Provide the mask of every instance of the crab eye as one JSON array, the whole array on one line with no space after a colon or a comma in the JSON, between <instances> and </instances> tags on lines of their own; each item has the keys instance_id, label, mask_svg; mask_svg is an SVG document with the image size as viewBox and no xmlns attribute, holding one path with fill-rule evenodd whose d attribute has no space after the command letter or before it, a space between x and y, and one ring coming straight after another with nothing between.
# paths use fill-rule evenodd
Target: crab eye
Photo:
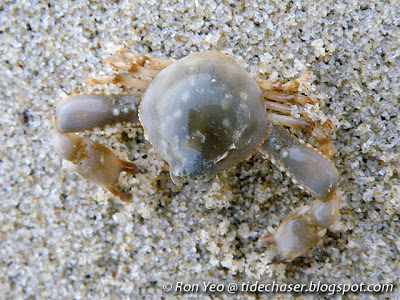
<instances>
[{"instance_id":1,"label":"crab eye","mask_svg":"<svg viewBox=\"0 0 400 300\"><path fill-rule=\"evenodd\" d=\"M172 178L182 178L208 180L220 171L227 169L248 158L265 139L267 132L267 118L265 104L259 87L252 77L232 58L223 54L206 52L193 54L169 66L160 72L148 89L141 104L140 118L148 139L168 163L171 169Z\"/></svg>"}]
</instances>

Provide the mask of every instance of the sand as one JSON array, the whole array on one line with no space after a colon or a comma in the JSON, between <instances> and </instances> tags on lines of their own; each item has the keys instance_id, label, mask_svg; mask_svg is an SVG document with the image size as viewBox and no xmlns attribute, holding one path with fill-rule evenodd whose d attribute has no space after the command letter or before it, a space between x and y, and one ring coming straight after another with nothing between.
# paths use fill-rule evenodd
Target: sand
<instances>
[{"instance_id":1,"label":"sand","mask_svg":"<svg viewBox=\"0 0 400 300\"><path fill-rule=\"evenodd\" d=\"M400 94L400 6L397 1L196 1L97 1L18 1L0 3L0 199L0 299L158 299L191 298L210 299L247 298L308 299L326 297L341 298L341 293L329 297L329 292L319 294L227 292L229 282L243 285L276 283L377 284L399 282L400 233L400 146L399 98ZM259 155L220 175L205 193L194 183L178 189L169 179L168 167L145 139L141 128L110 128L85 134L111 148L121 158L135 162L143 171L135 177L123 175L120 182L134 195L132 204L122 203L108 192L84 180L72 170L70 164L61 161L51 145L51 128L57 103L68 95L93 91L84 84L87 77L111 73L102 62L122 47L152 57L177 59L198 51L225 51L235 56L253 76L285 81L297 78L303 69L310 69L315 78L305 93L324 103L320 110L338 127L333 138L338 151L333 161L340 172L341 216L314 250L288 263L270 264L277 251L273 248L262 248L256 243L259 237L274 231L281 222L302 205L311 204L312 197L292 183L291 179ZM399 299L398 286L388 294L347 293L344 299ZM223 284L224 292L204 292L203 283ZM103 87L103 93L124 92L120 87ZM185 293L175 292L181 283L193 291ZM166 292L169 281L173 291ZM140 92L130 91L139 98Z\"/></svg>"}]
</instances>

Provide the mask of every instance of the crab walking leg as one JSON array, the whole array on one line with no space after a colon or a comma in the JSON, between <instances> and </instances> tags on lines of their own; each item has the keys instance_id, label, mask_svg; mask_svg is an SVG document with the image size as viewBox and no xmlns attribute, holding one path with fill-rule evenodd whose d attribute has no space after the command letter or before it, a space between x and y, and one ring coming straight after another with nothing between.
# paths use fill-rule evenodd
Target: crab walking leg
<instances>
[{"instance_id":1,"label":"crab walking leg","mask_svg":"<svg viewBox=\"0 0 400 300\"><path fill-rule=\"evenodd\" d=\"M125 49L118 51L116 54L122 58L127 60L131 63L136 64L140 66L145 66L151 69L155 69L159 70L162 69L175 62L175 59L170 58L168 59L162 59L152 58L145 56L140 56L126 49Z\"/></svg>"},{"instance_id":2,"label":"crab walking leg","mask_svg":"<svg viewBox=\"0 0 400 300\"><path fill-rule=\"evenodd\" d=\"M125 87L135 88L140 89L147 89L150 84L150 82L145 80L134 78L128 75L114 74L112 75L104 75L100 76L97 78L90 78L92 77L87 78L86 83L86 84L91 86L107 84L109 83L116 84L120 84Z\"/></svg>"},{"instance_id":3,"label":"crab walking leg","mask_svg":"<svg viewBox=\"0 0 400 300\"><path fill-rule=\"evenodd\" d=\"M287 83L283 83L276 81L267 80L259 78L256 78L255 80L262 90L267 91L298 91L300 84L298 80L286 82Z\"/></svg>"},{"instance_id":4,"label":"crab walking leg","mask_svg":"<svg viewBox=\"0 0 400 300\"><path fill-rule=\"evenodd\" d=\"M143 79L151 79L155 77L162 69L174 62L174 59L156 59L145 56L139 56L127 50L122 50L116 53L121 59L109 59L104 62L111 67L116 70L125 71L134 75L135 77Z\"/></svg>"},{"instance_id":5,"label":"crab walking leg","mask_svg":"<svg viewBox=\"0 0 400 300\"><path fill-rule=\"evenodd\" d=\"M296 130L303 130L311 134L315 139L324 155L325 155L329 158L333 157L335 153L335 148L330 138L323 129L330 126L330 122L326 122L326 123L322 125L314 122L307 117L301 117L297 118L290 115L290 110L289 106L279 103L275 103L267 101L266 108L271 111L268 114L268 120L273 123L276 124L290 127ZM279 113L271 112L272 111L280 112Z\"/></svg>"},{"instance_id":6,"label":"crab walking leg","mask_svg":"<svg viewBox=\"0 0 400 300\"><path fill-rule=\"evenodd\" d=\"M299 89L301 83L306 83L311 82L311 72L308 70L306 70L301 73L300 77L295 80L283 83L276 81L274 81L258 78L255 79L257 83L263 91L276 91L280 92L284 91L291 92L297 92Z\"/></svg>"},{"instance_id":7,"label":"crab walking leg","mask_svg":"<svg viewBox=\"0 0 400 300\"><path fill-rule=\"evenodd\" d=\"M311 129L313 125L309 122L303 118L296 118L292 116L280 114L269 112L268 115L268 119L271 123L278 124L285 126L291 127L298 130L304 130Z\"/></svg>"},{"instance_id":8,"label":"crab walking leg","mask_svg":"<svg viewBox=\"0 0 400 300\"><path fill-rule=\"evenodd\" d=\"M156 69L150 69L133 63L122 61L124 60L113 60L109 59L105 61L105 64L108 65L114 69L120 71L125 71L129 73L134 75L135 77L143 79L147 79L154 78L161 71Z\"/></svg>"},{"instance_id":9,"label":"crab walking leg","mask_svg":"<svg viewBox=\"0 0 400 300\"><path fill-rule=\"evenodd\" d=\"M266 108L270 111L268 114L268 120L275 124L287 126L291 127L297 130L303 130L310 133L314 137L316 141L319 145L319 149L326 155L330 158L334 157L335 152L335 148L329 136L325 131L330 131L332 125L330 119L322 125L314 122L307 116L302 116L297 118L291 115L292 110L291 106L286 104L270 101L266 101Z\"/></svg>"},{"instance_id":10,"label":"crab walking leg","mask_svg":"<svg viewBox=\"0 0 400 300\"><path fill-rule=\"evenodd\" d=\"M136 166L132 163L119 159L108 149L102 145L86 137L80 137L73 132L77 132L119 123L125 123L129 122L134 126L139 126L138 111L139 100L128 95L114 95L110 96L100 95L80 95L69 97L59 103L57 107L56 116L53 126L52 142L57 153L64 159L71 161L74 165L76 171L83 177L89 181L108 189L112 193L124 201L130 201L132 196L124 192L122 188L118 183L119 176L122 171L133 174L137 173Z\"/></svg>"},{"instance_id":11,"label":"crab walking leg","mask_svg":"<svg viewBox=\"0 0 400 300\"><path fill-rule=\"evenodd\" d=\"M269 158L276 165L281 169L287 171L292 177L294 182L298 183L314 196L317 198L308 210L302 211L290 217L281 224L276 231L275 234L260 238L261 245L267 245L273 243L277 245L280 255L279 261L290 260L303 254L315 246L327 228L331 225L338 219L339 215L340 198L335 194L339 179L338 171L329 159L310 146L300 142L293 136L284 129L277 125L271 124L270 129L269 136L265 143L260 147L259 151Z\"/></svg>"},{"instance_id":12,"label":"crab walking leg","mask_svg":"<svg viewBox=\"0 0 400 300\"><path fill-rule=\"evenodd\" d=\"M317 102L314 100L306 96L298 94L288 94L281 92L273 91L263 90L263 96L267 99L273 100L277 102L287 103L304 105L309 104L315 105Z\"/></svg>"},{"instance_id":13,"label":"crab walking leg","mask_svg":"<svg viewBox=\"0 0 400 300\"><path fill-rule=\"evenodd\" d=\"M315 139L324 155L325 155L330 158L332 158L335 154L336 150L333 144L331 139L324 130L329 127L328 131L331 130L331 121L329 120L323 124L318 124L314 123L314 125L312 128L311 133L312 135Z\"/></svg>"},{"instance_id":14,"label":"crab walking leg","mask_svg":"<svg viewBox=\"0 0 400 300\"><path fill-rule=\"evenodd\" d=\"M255 79L261 89L266 102L267 109L274 112L269 113L269 120L274 123L292 127L297 130L304 130L310 133L315 139L323 153L331 159L335 153L335 149L327 132L329 132L331 128L331 122L327 122L322 126L313 122L312 120L305 115L299 118L297 118L290 116L292 111L292 104L304 105L309 104L316 105L318 102L305 95L297 94L301 82L310 82L310 72L306 71L296 80L285 83L275 82L258 78Z\"/></svg>"}]
</instances>

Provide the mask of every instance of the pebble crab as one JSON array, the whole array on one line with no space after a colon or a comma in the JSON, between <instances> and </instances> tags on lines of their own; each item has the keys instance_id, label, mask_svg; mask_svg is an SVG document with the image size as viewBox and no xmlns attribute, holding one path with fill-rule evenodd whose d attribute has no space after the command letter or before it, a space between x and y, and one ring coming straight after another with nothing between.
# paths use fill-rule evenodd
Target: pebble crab
<instances>
[{"instance_id":1,"label":"pebble crab","mask_svg":"<svg viewBox=\"0 0 400 300\"><path fill-rule=\"evenodd\" d=\"M291 177L293 182L298 184L316 198L311 205L289 217L278 227L274 234L260 237L259 241L264 246L275 243L279 252L276 262L290 260L302 255L315 246L326 231L339 217L340 197L336 194L339 178L338 172L330 159L334 154L334 148L327 132L328 122L321 124L313 121L304 113L296 117L292 115L293 106L315 105L317 102L299 92L299 84L310 79L306 72L296 80L283 83L253 77L231 56L217 52L195 53L179 60L169 59L158 59L137 55L127 50L117 52L118 59L105 61L115 70L123 72L88 79L86 84L93 85L111 83L146 91L141 101L129 94L117 95L89 94L69 96L58 104L53 128L52 141L56 152L64 159L71 161L79 174L89 181L105 188L124 201L130 201L131 195L123 190L118 182L121 171L133 174L138 172L137 166L130 162L121 160L105 147L87 137L81 137L75 133L121 123L144 127L146 137L168 164L172 181L178 185L186 181L210 182L215 175L236 165L258 151ZM306 131L318 144L318 150L283 128L288 127L295 131Z\"/></svg>"}]
</instances>

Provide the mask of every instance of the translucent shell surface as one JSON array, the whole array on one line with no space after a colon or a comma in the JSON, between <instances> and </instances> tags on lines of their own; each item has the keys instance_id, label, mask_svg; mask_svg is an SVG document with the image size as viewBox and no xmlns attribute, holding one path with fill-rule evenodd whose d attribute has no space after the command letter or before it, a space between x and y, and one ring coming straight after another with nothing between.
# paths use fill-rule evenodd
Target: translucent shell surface
<instances>
[{"instance_id":1,"label":"translucent shell surface","mask_svg":"<svg viewBox=\"0 0 400 300\"><path fill-rule=\"evenodd\" d=\"M248 158L266 138L267 132L267 116L265 104L260 88L251 76L232 58L224 54L213 52L205 52L190 55L170 65L160 72L150 85L142 101L140 109L140 119L146 133L147 138L170 166L171 177L177 184L187 179L207 181L220 171L225 170Z\"/></svg>"}]
</instances>

